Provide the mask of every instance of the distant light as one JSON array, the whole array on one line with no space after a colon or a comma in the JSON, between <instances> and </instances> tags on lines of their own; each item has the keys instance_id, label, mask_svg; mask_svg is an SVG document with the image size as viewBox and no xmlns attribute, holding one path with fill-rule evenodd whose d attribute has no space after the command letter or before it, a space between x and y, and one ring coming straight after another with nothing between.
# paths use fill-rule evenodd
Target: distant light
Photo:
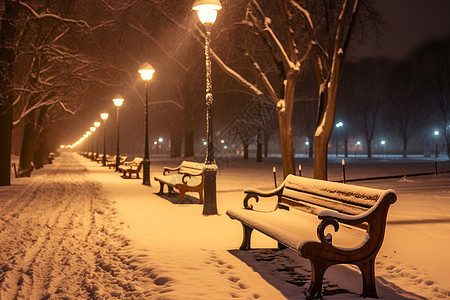
<instances>
[{"instance_id":1,"label":"distant light","mask_svg":"<svg viewBox=\"0 0 450 300\"><path fill-rule=\"evenodd\" d=\"M88 131L86 132L87 136L89 136L93 133L90 131Z\"/></svg>"},{"instance_id":2,"label":"distant light","mask_svg":"<svg viewBox=\"0 0 450 300\"><path fill-rule=\"evenodd\" d=\"M120 97L116 97L118 98L115 98L111 101L113 101L115 106L117 107L121 107L124 101L124 99Z\"/></svg>"},{"instance_id":3,"label":"distant light","mask_svg":"<svg viewBox=\"0 0 450 300\"><path fill-rule=\"evenodd\" d=\"M384 141L383 139L380 143L382 144L380 145L385 145L386 143L385 139Z\"/></svg>"},{"instance_id":4,"label":"distant light","mask_svg":"<svg viewBox=\"0 0 450 300\"><path fill-rule=\"evenodd\" d=\"M310 142L309 144L309 141L305 141L305 145L308 146L309 146Z\"/></svg>"},{"instance_id":5,"label":"distant light","mask_svg":"<svg viewBox=\"0 0 450 300\"><path fill-rule=\"evenodd\" d=\"M104 120L108 119L109 114L107 113L101 113L100 115L102 120Z\"/></svg>"},{"instance_id":6,"label":"distant light","mask_svg":"<svg viewBox=\"0 0 450 300\"><path fill-rule=\"evenodd\" d=\"M219 0L197 0L194 4L192 9L197 11L198 16L200 20L203 24L210 24L212 25L216 21L217 15L218 10L222 10L222 6Z\"/></svg>"},{"instance_id":7,"label":"distant light","mask_svg":"<svg viewBox=\"0 0 450 300\"><path fill-rule=\"evenodd\" d=\"M206 146L207 144L206 140L205 142L204 140L203 145Z\"/></svg>"},{"instance_id":8,"label":"distant light","mask_svg":"<svg viewBox=\"0 0 450 300\"><path fill-rule=\"evenodd\" d=\"M358 140L356 143L357 146L360 146L361 144L360 140L359 142Z\"/></svg>"},{"instance_id":9,"label":"distant light","mask_svg":"<svg viewBox=\"0 0 450 300\"><path fill-rule=\"evenodd\" d=\"M339 121L341 122L336 123L335 127L336 125L336 128L339 128L343 126L343 122Z\"/></svg>"},{"instance_id":10,"label":"distant light","mask_svg":"<svg viewBox=\"0 0 450 300\"><path fill-rule=\"evenodd\" d=\"M440 134L438 130L435 130L434 133L435 136L439 136L439 134Z\"/></svg>"},{"instance_id":11,"label":"distant light","mask_svg":"<svg viewBox=\"0 0 450 300\"><path fill-rule=\"evenodd\" d=\"M163 138L159 137L161 138L158 138L158 142L161 143L163 142Z\"/></svg>"},{"instance_id":12,"label":"distant light","mask_svg":"<svg viewBox=\"0 0 450 300\"><path fill-rule=\"evenodd\" d=\"M100 126L101 124L102 123L97 121L95 122L94 123L94 127L96 127L96 128Z\"/></svg>"},{"instance_id":13,"label":"distant light","mask_svg":"<svg viewBox=\"0 0 450 300\"><path fill-rule=\"evenodd\" d=\"M138 72L140 73L141 77L144 81L149 81L152 79L154 72L155 74L155 68L154 70L153 66L148 63L145 63Z\"/></svg>"},{"instance_id":14,"label":"distant light","mask_svg":"<svg viewBox=\"0 0 450 300\"><path fill-rule=\"evenodd\" d=\"M224 149L227 149L229 147L226 145L224 145Z\"/></svg>"},{"instance_id":15,"label":"distant light","mask_svg":"<svg viewBox=\"0 0 450 300\"><path fill-rule=\"evenodd\" d=\"M93 132L96 130L96 127L90 127L90 131Z\"/></svg>"},{"instance_id":16,"label":"distant light","mask_svg":"<svg viewBox=\"0 0 450 300\"><path fill-rule=\"evenodd\" d=\"M223 144L225 143L225 140L221 139L223 140L219 141Z\"/></svg>"},{"instance_id":17,"label":"distant light","mask_svg":"<svg viewBox=\"0 0 450 300\"><path fill-rule=\"evenodd\" d=\"M60 145L60 148L64 148L65 146L64 145Z\"/></svg>"},{"instance_id":18,"label":"distant light","mask_svg":"<svg viewBox=\"0 0 450 300\"><path fill-rule=\"evenodd\" d=\"M157 145L157 141L154 141L154 145Z\"/></svg>"}]
</instances>

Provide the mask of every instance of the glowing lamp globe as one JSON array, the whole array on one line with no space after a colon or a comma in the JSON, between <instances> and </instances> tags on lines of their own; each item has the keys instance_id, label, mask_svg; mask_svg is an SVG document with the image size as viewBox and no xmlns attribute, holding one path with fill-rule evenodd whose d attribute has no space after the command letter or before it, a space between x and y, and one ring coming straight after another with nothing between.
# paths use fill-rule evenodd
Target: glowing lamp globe
<instances>
[{"instance_id":1,"label":"glowing lamp globe","mask_svg":"<svg viewBox=\"0 0 450 300\"><path fill-rule=\"evenodd\" d=\"M117 97L119 98L114 98L113 101L115 106L117 107L121 107L123 104L124 100L125 99L121 98Z\"/></svg>"},{"instance_id":2,"label":"glowing lamp globe","mask_svg":"<svg viewBox=\"0 0 450 300\"><path fill-rule=\"evenodd\" d=\"M141 77L144 81L149 81L152 79L153 75L155 72L155 70L151 64L145 63L138 72L140 73Z\"/></svg>"},{"instance_id":3,"label":"glowing lamp globe","mask_svg":"<svg viewBox=\"0 0 450 300\"><path fill-rule=\"evenodd\" d=\"M96 130L96 127L90 127L90 131L93 132Z\"/></svg>"},{"instance_id":4,"label":"glowing lamp globe","mask_svg":"<svg viewBox=\"0 0 450 300\"><path fill-rule=\"evenodd\" d=\"M222 6L219 0L197 0L194 4L192 9L196 11L200 20L204 25L208 24L213 25L217 17L217 12L222 9Z\"/></svg>"},{"instance_id":5,"label":"glowing lamp globe","mask_svg":"<svg viewBox=\"0 0 450 300\"><path fill-rule=\"evenodd\" d=\"M97 121L93 123L94 125L94 127L98 128L101 124L101 123Z\"/></svg>"},{"instance_id":6,"label":"glowing lamp globe","mask_svg":"<svg viewBox=\"0 0 450 300\"><path fill-rule=\"evenodd\" d=\"M101 113L100 115L102 120L104 120L108 119L109 114L107 113Z\"/></svg>"}]
</instances>

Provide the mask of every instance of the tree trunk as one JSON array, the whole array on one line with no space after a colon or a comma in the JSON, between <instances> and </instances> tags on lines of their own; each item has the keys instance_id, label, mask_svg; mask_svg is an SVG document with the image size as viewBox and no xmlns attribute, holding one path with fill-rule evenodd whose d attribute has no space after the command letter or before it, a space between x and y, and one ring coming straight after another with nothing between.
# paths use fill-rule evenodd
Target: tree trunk
<instances>
[{"instance_id":1,"label":"tree trunk","mask_svg":"<svg viewBox=\"0 0 450 300\"><path fill-rule=\"evenodd\" d=\"M37 141L37 143L36 150L34 154L33 162L36 168L37 169L38 169L42 168L47 161L49 150L47 144L46 131L43 131L40 135Z\"/></svg>"},{"instance_id":2,"label":"tree trunk","mask_svg":"<svg viewBox=\"0 0 450 300\"><path fill-rule=\"evenodd\" d=\"M291 123L291 119L286 117L283 112L278 112L279 127L280 133L281 151L282 155L283 171L284 179L290 174L295 174L295 165L293 149L293 144Z\"/></svg>"},{"instance_id":3,"label":"tree trunk","mask_svg":"<svg viewBox=\"0 0 450 300\"><path fill-rule=\"evenodd\" d=\"M184 137L184 158L190 157L194 156L194 131L192 130L186 130Z\"/></svg>"},{"instance_id":4,"label":"tree trunk","mask_svg":"<svg viewBox=\"0 0 450 300\"><path fill-rule=\"evenodd\" d=\"M15 57L14 48L13 48L16 32L14 25L19 13L18 2L13 0L11 1L4 1L4 5L2 19L0 37L0 70L2 70L0 73L0 124L0 186L5 186L10 185L11 161L12 131L12 125L13 119L12 110L13 96L11 92L12 82L11 84L13 61L14 63Z\"/></svg>"},{"instance_id":5,"label":"tree trunk","mask_svg":"<svg viewBox=\"0 0 450 300\"><path fill-rule=\"evenodd\" d=\"M181 157L181 140L180 133L178 132L176 132L171 135L170 158L176 158Z\"/></svg>"},{"instance_id":6,"label":"tree trunk","mask_svg":"<svg viewBox=\"0 0 450 300\"><path fill-rule=\"evenodd\" d=\"M408 138L404 136L403 139L403 157L405 158L407 157L408 139Z\"/></svg>"},{"instance_id":7,"label":"tree trunk","mask_svg":"<svg viewBox=\"0 0 450 300\"><path fill-rule=\"evenodd\" d=\"M370 158L372 157L371 140L371 139L366 139L367 149L367 157Z\"/></svg>"},{"instance_id":8,"label":"tree trunk","mask_svg":"<svg viewBox=\"0 0 450 300\"><path fill-rule=\"evenodd\" d=\"M262 141L261 141L262 139L261 134L258 134L257 137L257 147L256 158L256 162L262 162Z\"/></svg>"},{"instance_id":9,"label":"tree trunk","mask_svg":"<svg viewBox=\"0 0 450 300\"><path fill-rule=\"evenodd\" d=\"M19 167L19 171L25 170L29 169L33 160L34 155L36 147L36 139L37 135L34 124L34 119L30 117L27 117L25 123L23 134L21 150L20 154Z\"/></svg>"},{"instance_id":10,"label":"tree trunk","mask_svg":"<svg viewBox=\"0 0 450 300\"><path fill-rule=\"evenodd\" d=\"M248 140L244 139L242 139L243 143L244 156L243 157L244 160L248 160L249 156L249 145Z\"/></svg>"}]
</instances>

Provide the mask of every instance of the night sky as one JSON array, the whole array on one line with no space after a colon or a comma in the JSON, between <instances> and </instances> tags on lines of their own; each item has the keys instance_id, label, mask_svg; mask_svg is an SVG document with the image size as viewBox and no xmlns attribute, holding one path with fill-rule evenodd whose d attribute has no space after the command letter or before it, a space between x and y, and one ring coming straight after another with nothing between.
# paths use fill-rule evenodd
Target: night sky
<instances>
[{"instance_id":1,"label":"night sky","mask_svg":"<svg viewBox=\"0 0 450 300\"><path fill-rule=\"evenodd\" d=\"M378 56L383 56L400 59L406 56L409 51L423 42L442 37L450 36L450 0L376 0L375 7L381 11L385 23L384 28L384 34L378 38L378 43L375 37L358 49L353 56L359 57Z\"/></svg>"}]
</instances>

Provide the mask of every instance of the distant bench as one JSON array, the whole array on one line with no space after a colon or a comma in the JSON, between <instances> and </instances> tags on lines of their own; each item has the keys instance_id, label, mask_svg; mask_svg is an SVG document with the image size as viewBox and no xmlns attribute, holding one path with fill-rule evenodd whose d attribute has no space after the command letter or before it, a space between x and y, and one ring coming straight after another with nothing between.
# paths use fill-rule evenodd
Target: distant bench
<instances>
[{"instance_id":1,"label":"distant bench","mask_svg":"<svg viewBox=\"0 0 450 300\"><path fill-rule=\"evenodd\" d=\"M321 297L323 277L326 270L331 266L337 264L353 264L358 266L361 271L363 280L363 297L377 297L375 282L375 258L383 242L387 215L390 205L396 202L396 193L391 190L382 190L306 178L293 175L288 175L282 185L272 191L264 192L249 188L245 189L244 208L238 209L228 209L227 214L232 218L241 222L244 230L243 240L240 250L250 250L250 239L253 228L278 241L280 248L288 247L298 252L300 256L310 260L312 274L311 283L307 294L308 298L313 297ZM264 197L277 196L276 208L268 213L255 210L249 202L253 198L257 203ZM325 230L330 224L336 230L334 242L330 233L325 234ZM322 220L315 231L317 220L315 215Z\"/></svg>"},{"instance_id":2,"label":"distant bench","mask_svg":"<svg viewBox=\"0 0 450 300\"><path fill-rule=\"evenodd\" d=\"M139 173L142 167L143 163L143 158L139 157L134 157L133 161L125 162L121 165L117 169L122 172L124 177L128 174L128 178L132 178L132 174L136 174L136 178L140 178Z\"/></svg>"},{"instance_id":3,"label":"distant bench","mask_svg":"<svg viewBox=\"0 0 450 300\"><path fill-rule=\"evenodd\" d=\"M116 165L116 160L117 156L115 154L112 158L110 157L107 159L106 164L108 167L110 169L114 167L115 169ZM127 156L119 156L119 166L123 164L126 160L129 157Z\"/></svg>"},{"instance_id":4,"label":"distant bench","mask_svg":"<svg viewBox=\"0 0 450 300\"><path fill-rule=\"evenodd\" d=\"M155 176L154 179L160 183L160 190L158 194L163 194L164 185L166 185L168 189L168 193L172 193L174 188L179 190L179 203L182 203L183 198L186 192L197 192L199 195L200 202L203 203L203 191L204 187L203 164L194 162L187 161L183 161L177 168L164 167L163 175L159 176Z\"/></svg>"}]
</instances>

